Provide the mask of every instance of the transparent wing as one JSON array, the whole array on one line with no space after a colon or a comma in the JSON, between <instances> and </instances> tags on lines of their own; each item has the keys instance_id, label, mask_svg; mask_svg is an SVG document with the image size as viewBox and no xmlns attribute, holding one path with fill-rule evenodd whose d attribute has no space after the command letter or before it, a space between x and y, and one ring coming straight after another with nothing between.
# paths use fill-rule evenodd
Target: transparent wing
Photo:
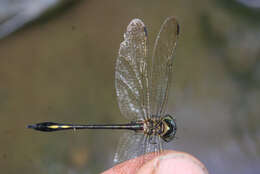
<instances>
[{"instance_id":1,"label":"transparent wing","mask_svg":"<svg viewBox=\"0 0 260 174\"><path fill-rule=\"evenodd\" d=\"M159 116L164 115L165 107L167 103L170 84L171 78L173 59L175 51L177 39L179 34L179 25L174 17L169 17L164 21L158 34L155 43L153 51L152 63L151 80L150 92L151 96L151 100L150 105L152 115Z\"/></svg>"},{"instance_id":2,"label":"transparent wing","mask_svg":"<svg viewBox=\"0 0 260 174\"><path fill-rule=\"evenodd\" d=\"M120 139L118 145L117 150L115 154L114 161L115 163L119 163L136 157L141 155L144 154L145 150L145 139L146 141L144 134L138 134L134 132L126 132Z\"/></svg>"},{"instance_id":3,"label":"transparent wing","mask_svg":"<svg viewBox=\"0 0 260 174\"><path fill-rule=\"evenodd\" d=\"M144 155L142 160L146 162L146 157L144 154L155 152L156 156L157 155L161 152L162 152L162 141L159 136L149 136L149 137L143 134L139 134L135 132L126 132L120 139L114 159L114 163L118 163Z\"/></svg>"},{"instance_id":4,"label":"transparent wing","mask_svg":"<svg viewBox=\"0 0 260 174\"><path fill-rule=\"evenodd\" d=\"M147 34L144 23L139 19L133 19L128 26L125 34L124 35L124 41L120 45L119 53L116 64L115 77L115 84L119 107L123 115L131 120L142 120L147 115L148 105L148 81L147 58Z\"/></svg>"},{"instance_id":5,"label":"transparent wing","mask_svg":"<svg viewBox=\"0 0 260 174\"><path fill-rule=\"evenodd\" d=\"M147 141L146 139L145 144L145 153L151 153L153 152L157 154L155 155L157 155L162 152L163 148L163 143L161 138L159 137L161 136L152 135L150 136L146 136Z\"/></svg>"}]
</instances>

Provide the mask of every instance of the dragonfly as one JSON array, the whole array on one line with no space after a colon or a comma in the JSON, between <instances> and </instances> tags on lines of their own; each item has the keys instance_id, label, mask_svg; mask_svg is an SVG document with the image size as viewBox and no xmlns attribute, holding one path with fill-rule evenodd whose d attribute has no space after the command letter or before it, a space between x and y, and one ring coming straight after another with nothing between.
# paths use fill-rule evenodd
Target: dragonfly
<instances>
[{"instance_id":1,"label":"dragonfly","mask_svg":"<svg viewBox=\"0 0 260 174\"><path fill-rule=\"evenodd\" d=\"M164 144L173 140L176 136L177 126L175 118L166 112L168 99L170 88L174 56L180 29L178 22L174 17L168 17L162 25L156 38L151 58L149 58L148 51L148 35L147 30L142 20L138 19L131 20L124 34L124 40L121 42L115 68L115 85L118 104L122 115L128 119L130 123L122 124L73 124L69 124L49 122L43 122L27 126L36 130L49 132L62 130L91 129L120 129L127 130L120 139L114 159L114 162L117 163L137 157L141 155L154 152L158 154L162 152Z\"/></svg>"}]
</instances>

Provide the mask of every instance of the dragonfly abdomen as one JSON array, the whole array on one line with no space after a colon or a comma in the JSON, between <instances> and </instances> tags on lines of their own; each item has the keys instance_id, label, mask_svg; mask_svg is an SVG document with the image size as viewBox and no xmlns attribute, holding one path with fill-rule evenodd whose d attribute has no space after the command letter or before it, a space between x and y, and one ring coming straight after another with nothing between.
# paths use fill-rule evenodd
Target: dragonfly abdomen
<instances>
[{"instance_id":1,"label":"dragonfly abdomen","mask_svg":"<svg viewBox=\"0 0 260 174\"><path fill-rule=\"evenodd\" d=\"M125 129L137 131L142 131L144 126L143 127L143 123L137 123L133 122L126 124L109 124L95 125L97 124L89 125L83 125L65 124L61 123L45 122L41 122L43 123L38 123L33 125L29 125L28 128L35 129L35 130L49 132L61 130L75 129Z\"/></svg>"}]
</instances>

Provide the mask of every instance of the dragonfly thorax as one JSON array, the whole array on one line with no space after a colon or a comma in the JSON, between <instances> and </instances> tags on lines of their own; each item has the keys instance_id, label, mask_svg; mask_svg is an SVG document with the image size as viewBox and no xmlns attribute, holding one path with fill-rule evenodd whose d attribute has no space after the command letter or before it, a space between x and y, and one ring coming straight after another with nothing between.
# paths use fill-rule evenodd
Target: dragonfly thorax
<instances>
[{"instance_id":1,"label":"dragonfly thorax","mask_svg":"<svg viewBox=\"0 0 260 174\"><path fill-rule=\"evenodd\" d=\"M175 120L172 116L168 115L165 115L165 116L161 118L153 116L150 118L144 121L144 128L143 130L146 135L150 136L152 135L159 136L166 142L168 142L172 140L175 136L177 128Z\"/></svg>"}]
</instances>

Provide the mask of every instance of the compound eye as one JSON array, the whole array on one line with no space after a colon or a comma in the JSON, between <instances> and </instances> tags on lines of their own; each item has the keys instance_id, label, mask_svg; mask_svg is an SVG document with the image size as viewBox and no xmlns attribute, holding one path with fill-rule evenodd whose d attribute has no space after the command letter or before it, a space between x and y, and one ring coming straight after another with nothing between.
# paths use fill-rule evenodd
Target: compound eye
<instances>
[{"instance_id":1,"label":"compound eye","mask_svg":"<svg viewBox=\"0 0 260 174\"><path fill-rule=\"evenodd\" d=\"M162 121L164 126L164 130L161 136L164 141L167 142L171 141L175 136L177 128L176 124L175 119L173 119L170 115L166 115L163 119Z\"/></svg>"}]
</instances>

